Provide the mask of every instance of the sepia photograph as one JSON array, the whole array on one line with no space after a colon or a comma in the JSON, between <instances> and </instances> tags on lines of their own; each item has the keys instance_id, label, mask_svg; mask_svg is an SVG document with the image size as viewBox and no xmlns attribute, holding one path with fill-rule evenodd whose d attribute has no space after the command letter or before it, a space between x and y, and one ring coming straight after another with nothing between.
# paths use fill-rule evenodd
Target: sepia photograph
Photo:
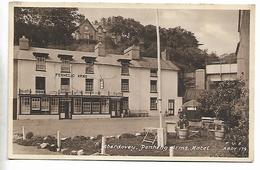
<instances>
[{"instance_id":1,"label":"sepia photograph","mask_svg":"<svg viewBox=\"0 0 260 170\"><path fill-rule=\"evenodd\" d=\"M234 161L249 162L253 161L254 91L254 37L255 5L190 5L142 4L34 3L20 3L14 2L9 4L9 106L8 153L10 159L65 159L88 160L135 160L166 161Z\"/></svg>"}]
</instances>

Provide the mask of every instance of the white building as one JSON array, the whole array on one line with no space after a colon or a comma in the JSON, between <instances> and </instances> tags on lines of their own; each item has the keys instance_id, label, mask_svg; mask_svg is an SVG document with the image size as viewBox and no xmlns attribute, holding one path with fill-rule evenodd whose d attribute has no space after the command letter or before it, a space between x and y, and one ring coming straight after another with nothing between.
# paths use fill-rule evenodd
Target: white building
<instances>
[{"instance_id":1,"label":"white building","mask_svg":"<svg viewBox=\"0 0 260 170\"><path fill-rule=\"evenodd\" d=\"M216 85L220 82L225 81L236 80L237 78L237 65L236 63L230 64L223 64L219 63L217 64L212 64L206 65L206 88L209 89L214 89Z\"/></svg>"},{"instance_id":2,"label":"white building","mask_svg":"<svg viewBox=\"0 0 260 170\"><path fill-rule=\"evenodd\" d=\"M136 116L136 112L144 115L155 116L159 114L157 108L157 59L153 58L141 57L139 47L133 46L125 50L123 55L105 54L105 48L100 42L95 48L95 52L87 52L60 50L56 49L38 48L29 47L28 42L26 38L21 38L19 46L14 46L14 119L71 119L97 117L112 117L131 116ZM165 55L162 55L161 64L162 70L161 74L162 86L162 111L171 114L176 114L182 103L182 98L177 96L178 78L178 67L171 62L167 60Z\"/></svg>"}]
</instances>

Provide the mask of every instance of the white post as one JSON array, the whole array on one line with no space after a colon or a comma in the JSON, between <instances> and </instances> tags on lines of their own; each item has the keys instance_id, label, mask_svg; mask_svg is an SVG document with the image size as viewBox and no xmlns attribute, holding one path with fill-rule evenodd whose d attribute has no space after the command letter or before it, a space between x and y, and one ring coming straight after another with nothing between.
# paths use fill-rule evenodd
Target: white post
<instances>
[{"instance_id":1,"label":"white post","mask_svg":"<svg viewBox=\"0 0 260 170\"><path fill-rule=\"evenodd\" d=\"M172 145L169 149L169 153L170 157L173 157L174 153L174 149Z\"/></svg>"},{"instance_id":2,"label":"white post","mask_svg":"<svg viewBox=\"0 0 260 170\"><path fill-rule=\"evenodd\" d=\"M158 146L163 147L165 142L164 139L163 121L162 108L162 104L161 87L161 64L160 60L161 56L160 47L160 41L159 26L158 9L156 11L156 24L157 42L157 56L158 74L158 97L157 101L159 114L159 128L157 132L157 142Z\"/></svg>"},{"instance_id":3,"label":"white post","mask_svg":"<svg viewBox=\"0 0 260 170\"><path fill-rule=\"evenodd\" d=\"M26 127L22 126L22 134L23 136L22 135L24 141L26 139L25 132L25 128Z\"/></svg>"},{"instance_id":4,"label":"white post","mask_svg":"<svg viewBox=\"0 0 260 170\"><path fill-rule=\"evenodd\" d=\"M101 149L101 153L102 155L106 154L106 146L105 148L106 142L106 137L103 136L102 139Z\"/></svg>"},{"instance_id":5,"label":"white post","mask_svg":"<svg viewBox=\"0 0 260 170\"><path fill-rule=\"evenodd\" d=\"M57 131L57 146L59 150L61 147L61 142L60 135L60 131Z\"/></svg>"}]
</instances>

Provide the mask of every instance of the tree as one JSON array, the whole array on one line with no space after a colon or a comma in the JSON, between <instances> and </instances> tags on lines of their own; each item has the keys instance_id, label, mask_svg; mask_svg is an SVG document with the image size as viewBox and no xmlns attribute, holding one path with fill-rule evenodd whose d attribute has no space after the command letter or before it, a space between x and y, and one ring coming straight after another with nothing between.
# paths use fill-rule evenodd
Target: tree
<instances>
[{"instance_id":1,"label":"tree","mask_svg":"<svg viewBox=\"0 0 260 170\"><path fill-rule=\"evenodd\" d=\"M20 7L15 7L14 12L14 43L17 44L20 37L24 35L29 38L32 45L39 46L45 46L48 44L69 44L72 38L71 35L71 31L76 28L77 25L84 20L84 16L79 13L77 8L42 8Z\"/></svg>"}]
</instances>

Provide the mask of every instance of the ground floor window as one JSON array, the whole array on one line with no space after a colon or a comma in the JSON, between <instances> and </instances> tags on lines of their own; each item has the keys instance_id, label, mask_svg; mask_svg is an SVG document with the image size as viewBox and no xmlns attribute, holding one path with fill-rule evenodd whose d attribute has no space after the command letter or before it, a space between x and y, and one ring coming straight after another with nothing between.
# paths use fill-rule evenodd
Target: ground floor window
<instances>
[{"instance_id":1,"label":"ground floor window","mask_svg":"<svg viewBox=\"0 0 260 170\"><path fill-rule=\"evenodd\" d=\"M169 99L168 104L168 114L174 114L174 100L173 99Z\"/></svg>"},{"instance_id":2,"label":"ground floor window","mask_svg":"<svg viewBox=\"0 0 260 170\"><path fill-rule=\"evenodd\" d=\"M150 110L157 110L157 98L153 97L151 97L150 100Z\"/></svg>"},{"instance_id":3,"label":"ground floor window","mask_svg":"<svg viewBox=\"0 0 260 170\"><path fill-rule=\"evenodd\" d=\"M32 104L32 110L35 111L40 110L40 98L32 98L32 102L31 100Z\"/></svg>"},{"instance_id":4,"label":"ground floor window","mask_svg":"<svg viewBox=\"0 0 260 170\"><path fill-rule=\"evenodd\" d=\"M97 114L95 113L100 113L100 102L93 102L92 105L92 113Z\"/></svg>"},{"instance_id":5,"label":"ground floor window","mask_svg":"<svg viewBox=\"0 0 260 170\"><path fill-rule=\"evenodd\" d=\"M21 114L30 114L30 97L21 97Z\"/></svg>"},{"instance_id":6,"label":"ground floor window","mask_svg":"<svg viewBox=\"0 0 260 170\"><path fill-rule=\"evenodd\" d=\"M57 98L51 98L50 102L51 104L51 114L57 114L58 113L59 99Z\"/></svg>"},{"instance_id":7,"label":"ground floor window","mask_svg":"<svg viewBox=\"0 0 260 170\"><path fill-rule=\"evenodd\" d=\"M103 99L101 102L101 112L104 113L109 113L109 100L107 99Z\"/></svg>"},{"instance_id":8,"label":"ground floor window","mask_svg":"<svg viewBox=\"0 0 260 170\"><path fill-rule=\"evenodd\" d=\"M41 105L41 110L44 111L49 111L49 98L42 98Z\"/></svg>"},{"instance_id":9,"label":"ground floor window","mask_svg":"<svg viewBox=\"0 0 260 170\"><path fill-rule=\"evenodd\" d=\"M74 101L74 113L77 114L81 114L81 109L82 111L81 107L82 109L82 99L80 98L75 98Z\"/></svg>"},{"instance_id":10,"label":"ground floor window","mask_svg":"<svg viewBox=\"0 0 260 170\"><path fill-rule=\"evenodd\" d=\"M83 102L83 114L90 114L91 112L91 102Z\"/></svg>"}]
</instances>

